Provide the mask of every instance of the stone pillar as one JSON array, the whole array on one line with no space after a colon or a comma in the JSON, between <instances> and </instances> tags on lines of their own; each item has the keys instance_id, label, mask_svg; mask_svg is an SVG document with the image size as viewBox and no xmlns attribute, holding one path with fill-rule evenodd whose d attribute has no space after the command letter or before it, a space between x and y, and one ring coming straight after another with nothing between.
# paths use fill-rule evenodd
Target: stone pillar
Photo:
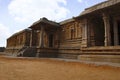
<instances>
[{"instance_id":1,"label":"stone pillar","mask_svg":"<svg viewBox=\"0 0 120 80\"><path fill-rule=\"evenodd\" d=\"M110 21L108 14L103 13L103 18L105 31L105 35L104 46L110 46L111 44L111 40L110 27L110 23L109 19Z\"/></svg>"},{"instance_id":2,"label":"stone pillar","mask_svg":"<svg viewBox=\"0 0 120 80\"><path fill-rule=\"evenodd\" d=\"M88 47L88 29L87 18L82 26L82 47Z\"/></svg>"},{"instance_id":3,"label":"stone pillar","mask_svg":"<svg viewBox=\"0 0 120 80\"><path fill-rule=\"evenodd\" d=\"M31 30L30 39L30 47L32 47L33 37L33 30Z\"/></svg>"},{"instance_id":4,"label":"stone pillar","mask_svg":"<svg viewBox=\"0 0 120 80\"><path fill-rule=\"evenodd\" d=\"M75 38L79 37L77 35L78 32L77 29L77 22L75 22Z\"/></svg>"},{"instance_id":5,"label":"stone pillar","mask_svg":"<svg viewBox=\"0 0 120 80\"><path fill-rule=\"evenodd\" d=\"M119 45L118 36L118 29L117 22L114 18L114 44L115 46Z\"/></svg>"},{"instance_id":6,"label":"stone pillar","mask_svg":"<svg viewBox=\"0 0 120 80\"><path fill-rule=\"evenodd\" d=\"M40 37L39 41L40 39L39 43L39 47L42 48L44 47L44 39L43 41L44 37L44 28L45 27L41 26Z\"/></svg>"}]
</instances>

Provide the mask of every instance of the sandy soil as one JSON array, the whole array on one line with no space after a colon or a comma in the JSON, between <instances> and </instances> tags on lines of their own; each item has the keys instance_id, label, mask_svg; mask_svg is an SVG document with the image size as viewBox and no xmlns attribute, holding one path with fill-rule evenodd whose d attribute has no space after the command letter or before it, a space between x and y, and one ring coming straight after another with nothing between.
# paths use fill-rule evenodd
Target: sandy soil
<instances>
[{"instance_id":1,"label":"sandy soil","mask_svg":"<svg viewBox=\"0 0 120 80\"><path fill-rule=\"evenodd\" d=\"M86 64L75 62L68 62L56 60L44 59L35 59L17 58L9 58L1 56L0 57L0 80L120 80L120 68L116 67L104 66L96 66L92 64Z\"/></svg>"}]
</instances>

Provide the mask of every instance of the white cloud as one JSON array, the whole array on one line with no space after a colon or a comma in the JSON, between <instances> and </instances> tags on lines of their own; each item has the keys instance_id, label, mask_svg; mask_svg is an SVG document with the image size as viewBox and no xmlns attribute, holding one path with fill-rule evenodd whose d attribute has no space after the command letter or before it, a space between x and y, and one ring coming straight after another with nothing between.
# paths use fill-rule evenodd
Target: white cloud
<instances>
[{"instance_id":1,"label":"white cloud","mask_svg":"<svg viewBox=\"0 0 120 80\"><path fill-rule=\"evenodd\" d=\"M84 0L79 0L77 1L81 3L83 1Z\"/></svg>"},{"instance_id":2,"label":"white cloud","mask_svg":"<svg viewBox=\"0 0 120 80\"><path fill-rule=\"evenodd\" d=\"M9 28L2 24L0 24L0 46L6 46L6 40L10 35L10 33Z\"/></svg>"},{"instance_id":3,"label":"white cloud","mask_svg":"<svg viewBox=\"0 0 120 80\"><path fill-rule=\"evenodd\" d=\"M85 4L86 8L90 6L88 3L88 1L86 0L82 1L84 0L78 0L79 3L81 3Z\"/></svg>"},{"instance_id":4,"label":"white cloud","mask_svg":"<svg viewBox=\"0 0 120 80\"><path fill-rule=\"evenodd\" d=\"M28 22L35 21L42 17L47 17L49 19L53 20L57 20L64 19L67 15L69 12L70 11L63 6L58 3L62 3L64 5L68 4L66 2L66 0L12 0L8 7L9 11L9 12L15 19L15 20L24 22Z\"/></svg>"}]
</instances>

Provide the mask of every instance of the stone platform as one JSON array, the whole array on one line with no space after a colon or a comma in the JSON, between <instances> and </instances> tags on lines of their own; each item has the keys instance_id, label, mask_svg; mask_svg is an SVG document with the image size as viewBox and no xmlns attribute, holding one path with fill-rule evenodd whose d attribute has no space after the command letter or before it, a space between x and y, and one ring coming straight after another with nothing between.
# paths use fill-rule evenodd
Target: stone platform
<instances>
[{"instance_id":1,"label":"stone platform","mask_svg":"<svg viewBox=\"0 0 120 80\"><path fill-rule=\"evenodd\" d=\"M110 46L106 47L92 47L84 49L82 49L82 54L78 56L78 59L84 61L92 61L103 62L107 62L120 63L120 47L118 46Z\"/></svg>"},{"instance_id":2,"label":"stone platform","mask_svg":"<svg viewBox=\"0 0 120 80\"><path fill-rule=\"evenodd\" d=\"M116 63L120 63L120 55L79 55L78 58L79 60L84 61L88 61L101 62L109 62Z\"/></svg>"}]
</instances>

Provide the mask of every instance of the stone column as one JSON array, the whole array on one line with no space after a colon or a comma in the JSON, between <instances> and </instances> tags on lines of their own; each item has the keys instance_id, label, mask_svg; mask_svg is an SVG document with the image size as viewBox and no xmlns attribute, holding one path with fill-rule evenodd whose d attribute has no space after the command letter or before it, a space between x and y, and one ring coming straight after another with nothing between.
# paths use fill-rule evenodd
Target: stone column
<instances>
[{"instance_id":1,"label":"stone column","mask_svg":"<svg viewBox=\"0 0 120 80\"><path fill-rule=\"evenodd\" d=\"M43 41L44 37L44 26L41 26L40 37L39 41L40 39L39 43L39 47L42 48L44 47L44 39Z\"/></svg>"},{"instance_id":2,"label":"stone column","mask_svg":"<svg viewBox=\"0 0 120 80\"><path fill-rule=\"evenodd\" d=\"M31 30L30 39L30 47L32 47L33 37L33 32L35 31Z\"/></svg>"},{"instance_id":3,"label":"stone column","mask_svg":"<svg viewBox=\"0 0 120 80\"><path fill-rule=\"evenodd\" d=\"M105 35L104 46L110 46L111 45L111 41L110 28L110 23L109 19L110 21L108 14L103 13L103 18L105 31Z\"/></svg>"},{"instance_id":4,"label":"stone column","mask_svg":"<svg viewBox=\"0 0 120 80\"><path fill-rule=\"evenodd\" d=\"M88 29L87 31L88 27L87 24L87 20L85 20L85 22L82 26L82 47L88 47Z\"/></svg>"},{"instance_id":5,"label":"stone column","mask_svg":"<svg viewBox=\"0 0 120 80\"><path fill-rule=\"evenodd\" d=\"M119 45L118 36L118 29L117 22L118 21L114 20L114 44L115 46Z\"/></svg>"}]
</instances>

